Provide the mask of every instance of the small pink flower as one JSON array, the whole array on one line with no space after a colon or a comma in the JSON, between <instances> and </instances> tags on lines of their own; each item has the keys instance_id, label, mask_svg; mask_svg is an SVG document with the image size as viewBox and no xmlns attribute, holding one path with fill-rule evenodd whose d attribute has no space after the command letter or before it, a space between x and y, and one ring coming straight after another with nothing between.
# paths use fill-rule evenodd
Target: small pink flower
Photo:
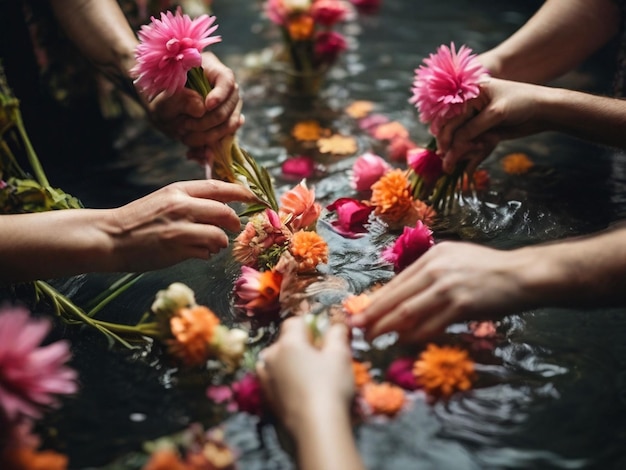
<instances>
[{"instance_id":1,"label":"small pink flower","mask_svg":"<svg viewBox=\"0 0 626 470\"><path fill-rule=\"evenodd\" d=\"M242 266L240 276L236 282L234 288L234 292L237 299L235 305L239 308L243 308L246 312L247 316L252 317L260 315L266 316L272 316L278 313L280 306L279 299L283 277L283 274L275 270L258 271L248 266Z\"/></svg>"},{"instance_id":2,"label":"small pink flower","mask_svg":"<svg viewBox=\"0 0 626 470\"><path fill-rule=\"evenodd\" d=\"M317 23L323 26L330 27L346 18L347 9L341 0L315 0L312 5L311 10L311 15L315 21Z\"/></svg>"},{"instance_id":3,"label":"small pink flower","mask_svg":"<svg viewBox=\"0 0 626 470\"><path fill-rule=\"evenodd\" d=\"M213 24L216 18L214 16L202 15L192 20L188 15L182 13L179 7L175 14L169 11L161 13L161 20L152 17L150 25L143 25L138 33L140 41L136 48L135 53L137 63L131 70L131 75L136 78L135 83L146 92L150 100L163 91L170 95L184 88L187 80L187 72L194 67L200 67L202 63L202 58L201 54L204 48L221 41L221 36L210 36L219 26Z\"/></svg>"},{"instance_id":4,"label":"small pink flower","mask_svg":"<svg viewBox=\"0 0 626 470\"><path fill-rule=\"evenodd\" d=\"M408 151L407 156L407 165L412 168L415 173L424 179L427 184L433 183L443 174L442 161L441 157L432 150L424 148L416 148Z\"/></svg>"},{"instance_id":5,"label":"small pink flower","mask_svg":"<svg viewBox=\"0 0 626 470\"><path fill-rule=\"evenodd\" d=\"M449 47L445 45L440 46L435 54L431 54L416 71L412 89L413 95L409 101L416 106L420 114L421 122L430 123L431 134L437 135L442 124L447 120L462 113L465 109L467 101L477 97L480 93L479 84L488 74L487 70L477 59L470 48L462 45L457 54L454 43Z\"/></svg>"},{"instance_id":6,"label":"small pink flower","mask_svg":"<svg viewBox=\"0 0 626 470\"><path fill-rule=\"evenodd\" d=\"M307 178L313 175L315 171L315 161L311 157L305 156L298 156L296 157L292 157L283 162L281 167L283 175L294 178L301 179Z\"/></svg>"},{"instance_id":7,"label":"small pink flower","mask_svg":"<svg viewBox=\"0 0 626 470\"><path fill-rule=\"evenodd\" d=\"M393 245L385 249L382 254L382 258L386 261L393 264L396 272L402 271L426 252L430 247L434 245L434 240L432 236L432 231L425 225L421 221L417 221L416 226L412 227L405 226L402 234L398 237Z\"/></svg>"},{"instance_id":8,"label":"small pink flower","mask_svg":"<svg viewBox=\"0 0 626 470\"><path fill-rule=\"evenodd\" d=\"M391 169L390 165L380 156L367 152L356 159L353 165L352 171L351 186L358 191L369 191L372 185L378 181L384 174Z\"/></svg>"},{"instance_id":9,"label":"small pink flower","mask_svg":"<svg viewBox=\"0 0 626 470\"><path fill-rule=\"evenodd\" d=\"M388 146L388 158L393 161L406 162L407 156L408 151L418 146L408 138L397 137L399 138L392 139Z\"/></svg>"},{"instance_id":10,"label":"small pink flower","mask_svg":"<svg viewBox=\"0 0 626 470\"><path fill-rule=\"evenodd\" d=\"M406 390L412 391L417 389L419 386L413 373L413 366L416 359L410 358L398 358L391 363L386 371L385 380L395 384Z\"/></svg>"},{"instance_id":11,"label":"small pink flower","mask_svg":"<svg viewBox=\"0 0 626 470\"><path fill-rule=\"evenodd\" d=\"M377 127L381 125L389 122L389 118L384 115L380 114L372 114L359 120L358 124L360 129L365 131L372 135Z\"/></svg>"},{"instance_id":12,"label":"small pink flower","mask_svg":"<svg viewBox=\"0 0 626 470\"><path fill-rule=\"evenodd\" d=\"M347 49L347 43L344 37L339 33L332 31L324 31L316 34L314 48L314 52L317 63L329 64L334 63L342 52Z\"/></svg>"},{"instance_id":13,"label":"small pink flower","mask_svg":"<svg viewBox=\"0 0 626 470\"><path fill-rule=\"evenodd\" d=\"M267 208L264 212L253 215L242 231L235 239L232 253L235 260L247 266L257 266L259 261L259 257L268 251L270 247L277 246L285 246L291 236L291 232L282 222L278 214L274 211Z\"/></svg>"},{"instance_id":14,"label":"small pink flower","mask_svg":"<svg viewBox=\"0 0 626 470\"><path fill-rule=\"evenodd\" d=\"M233 395L239 411L242 411L257 416L262 416L264 409L261 385L256 375L252 373L248 373L238 381L232 384Z\"/></svg>"},{"instance_id":15,"label":"small pink flower","mask_svg":"<svg viewBox=\"0 0 626 470\"><path fill-rule=\"evenodd\" d=\"M360 201L349 198L339 198L331 204L327 206L327 210L336 212L338 218L331 223L337 233L350 238L356 238L362 233L366 232L364 225L368 221L370 213L374 210L374 207L367 205Z\"/></svg>"},{"instance_id":16,"label":"small pink flower","mask_svg":"<svg viewBox=\"0 0 626 470\"><path fill-rule=\"evenodd\" d=\"M76 393L77 389L77 375L75 371L64 364L72 358L67 341L58 341L44 346L40 346L51 329L51 323L43 319L31 319L27 309L5 307L0 310L0 406L9 420L14 420L22 416L37 418L41 416L41 408L58 405L55 395Z\"/></svg>"},{"instance_id":17,"label":"small pink flower","mask_svg":"<svg viewBox=\"0 0 626 470\"><path fill-rule=\"evenodd\" d=\"M306 229L314 225L317 221L321 212L321 206L315 200L315 193L314 189L308 189L304 180L300 183L280 197L280 208L279 212L280 216L288 220L287 224L295 231L301 229Z\"/></svg>"},{"instance_id":18,"label":"small pink flower","mask_svg":"<svg viewBox=\"0 0 626 470\"><path fill-rule=\"evenodd\" d=\"M379 9L381 4L381 0L350 0L352 4L356 7L359 12L365 14L372 14L376 13Z\"/></svg>"}]
</instances>

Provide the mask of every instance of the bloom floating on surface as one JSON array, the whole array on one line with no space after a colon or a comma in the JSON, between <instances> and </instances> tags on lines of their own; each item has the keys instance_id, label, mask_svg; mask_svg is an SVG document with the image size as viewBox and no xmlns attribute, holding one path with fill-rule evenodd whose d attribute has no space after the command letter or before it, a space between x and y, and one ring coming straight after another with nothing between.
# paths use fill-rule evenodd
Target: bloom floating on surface
<instances>
[{"instance_id":1,"label":"bloom floating on surface","mask_svg":"<svg viewBox=\"0 0 626 470\"><path fill-rule=\"evenodd\" d=\"M19 307L2 307L0 311L0 406L8 419L12 421L22 417L38 418L41 414L42 408L58 406L56 395L74 394L78 389L76 372L66 365L71 356L67 341L58 341L44 346L40 345L50 331L52 326L50 322L44 319L32 319L27 310Z\"/></svg>"},{"instance_id":2,"label":"bloom floating on surface","mask_svg":"<svg viewBox=\"0 0 626 470\"><path fill-rule=\"evenodd\" d=\"M219 318L207 306L197 306L190 308L183 308L178 310L175 315L170 318L170 327L173 338L168 341L169 349L170 353L181 360L185 365L192 366L200 365L207 361L211 353L210 344L213 339L213 336L220 322Z\"/></svg>"},{"instance_id":3,"label":"bloom floating on surface","mask_svg":"<svg viewBox=\"0 0 626 470\"><path fill-rule=\"evenodd\" d=\"M275 270L269 270L261 272L247 266L242 266L242 273L236 282L234 288L235 294L238 299L236 306L245 310L247 315L252 317L262 314L266 315L278 312L280 306L279 299L283 274Z\"/></svg>"},{"instance_id":4,"label":"bloom floating on surface","mask_svg":"<svg viewBox=\"0 0 626 470\"><path fill-rule=\"evenodd\" d=\"M370 215L374 209L374 207L352 198L340 198L327 206L327 210L336 213L336 219L330 222L336 232L345 237L354 238L361 236L366 232L365 225L368 221Z\"/></svg>"},{"instance_id":5,"label":"bloom floating on surface","mask_svg":"<svg viewBox=\"0 0 626 470\"><path fill-rule=\"evenodd\" d=\"M314 175L316 168L315 160L307 156L299 156L295 157L292 157L284 161L281 166L282 173L284 177L298 179L308 178Z\"/></svg>"},{"instance_id":6,"label":"bloom floating on surface","mask_svg":"<svg viewBox=\"0 0 626 470\"><path fill-rule=\"evenodd\" d=\"M404 225L401 223L412 210L414 201L410 191L410 184L405 171L400 169L396 169L388 172L372 185L372 195L370 200L375 209L375 214L379 217L386 223L392 226Z\"/></svg>"},{"instance_id":7,"label":"bloom floating on surface","mask_svg":"<svg viewBox=\"0 0 626 470\"><path fill-rule=\"evenodd\" d=\"M385 376L385 380L399 386L404 389L412 391L418 389L419 385L417 382L413 373L414 359L407 357L402 357L394 360L387 369Z\"/></svg>"},{"instance_id":8,"label":"bloom floating on surface","mask_svg":"<svg viewBox=\"0 0 626 470\"><path fill-rule=\"evenodd\" d=\"M430 395L448 397L456 391L464 391L471 388L475 372L474 363L469 357L466 351L450 346L438 346L431 343L420 355L413 367L413 373L416 379Z\"/></svg>"},{"instance_id":9,"label":"bloom floating on surface","mask_svg":"<svg viewBox=\"0 0 626 470\"><path fill-rule=\"evenodd\" d=\"M307 272L314 271L319 264L326 264L328 261L328 246L325 240L317 232L305 231L301 231L295 232L292 238L289 250L297 262L298 268L298 272Z\"/></svg>"},{"instance_id":10,"label":"bloom floating on surface","mask_svg":"<svg viewBox=\"0 0 626 470\"><path fill-rule=\"evenodd\" d=\"M534 165L533 161L526 154L522 153L512 153L502 158L501 163L503 169L506 173L511 174L523 174L528 172Z\"/></svg>"},{"instance_id":11,"label":"bloom floating on surface","mask_svg":"<svg viewBox=\"0 0 626 470\"><path fill-rule=\"evenodd\" d=\"M270 268L276 263L287 246L288 242L292 236L291 232L285 225L278 214L274 211L266 208L265 212L254 214L250 219L242 231L235 239L232 253L235 260L247 266L256 267L266 267Z\"/></svg>"},{"instance_id":12,"label":"bloom floating on surface","mask_svg":"<svg viewBox=\"0 0 626 470\"><path fill-rule=\"evenodd\" d=\"M374 414L381 414L389 416L394 416L401 410L405 403L406 399L404 390L398 386L385 382L381 383L369 382L362 389L362 396L365 402L371 409Z\"/></svg>"},{"instance_id":13,"label":"bloom floating on surface","mask_svg":"<svg viewBox=\"0 0 626 470\"><path fill-rule=\"evenodd\" d=\"M399 272L403 270L420 257L434 245L434 241L431 229L418 220L415 227L404 227L403 232L396 240L393 245L385 249L382 254L382 258L386 261L394 265L395 272Z\"/></svg>"},{"instance_id":14,"label":"bloom floating on surface","mask_svg":"<svg viewBox=\"0 0 626 470\"><path fill-rule=\"evenodd\" d=\"M355 161L352 168L351 186L358 191L369 191L374 183L375 183L386 173L391 170L391 166L381 157L372 153L368 152L359 156Z\"/></svg>"},{"instance_id":15,"label":"bloom floating on surface","mask_svg":"<svg viewBox=\"0 0 626 470\"><path fill-rule=\"evenodd\" d=\"M201 53L204 48L221 41L221 36L210 36L219 27L214 24L216 17L205 15L192 19L178 9L176 13L169 12L162 12L160 20L153 17L151 24L142 26L138 34L140 41L135 52L137 63L131 70L131 75L136 77L135 83L146 92L150 101L161 92L171 94L185 87L187 80L187 72L194 67L200 67L202 63Z\"/></svg>"},{"instance_id":16,"label":"bloom floating on surface","mask_svg":"<svg viewBox=\"0 0 626 470\"><path fill-rule=\"evenodd\" d=\"M260 416L264 413L264 406L261 385L257 376L252 373L248 373L239 380L232 384L233 396L235 402L239 410L253 415Z\"/></svg>"},{"instance_id":17,"label":"bloom floating on surface","mask_svg":"<svg viewBox=\"0 0 626 470\"><path fill-rule=\"evenodd\" d=\"M370 305L371 301L370 297L366 293L362 293L358 295L352 295L347 297L343 300L342 305L343 309L350 315L354 315L358 314L362 312Z\"/></svg>"},{"instance_id":18,"label":"bloom floating on surface","mask_svg":"<svg viewBox=\"0 0 626 470\"><path fill-rule=\"evenodd\" d=\"M308 189L304 180L302 182L283 194L280 199L280 207L279 214L283 219L288 220L288 224L293 230L306 229L311 229L316 223L321 212L321 208L320 204L316 202L314 189Z\"/></svg>"},{"instance_id":19,"label":"bloom floating on surface","mask_svg":"<svg viewBox=\"0 0 626 470\"><path fill-rule=\"evenodd\" d=\"M329 137L319 139L317 143L318 150L322 153L326 153L338 155L349 155L354 154L357 150L357 143L354 137L335 134Z\"/></svg>"},{"instance_id":20,"label":"bloom floating on surface","mask_svg":"<svg viewBox=\"0 0 626 470\"><path fill-rule=\"evenodd\" d=\"M352 364L352 368L354 376L355 382L355 387L360 388L373 380L369 371L370 367L370 363L364 363L353 359Z\"/></svg>"}]
</instances>

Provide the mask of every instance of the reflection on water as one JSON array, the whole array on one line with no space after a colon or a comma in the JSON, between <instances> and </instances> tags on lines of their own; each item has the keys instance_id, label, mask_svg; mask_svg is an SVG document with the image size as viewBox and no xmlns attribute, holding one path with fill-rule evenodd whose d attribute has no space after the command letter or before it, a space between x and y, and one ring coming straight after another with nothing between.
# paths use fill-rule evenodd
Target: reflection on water
<instances>
[{"instance_id":1,"label":"reflection on water","mask_svg":"<svg viewBox=\"0 0 626 470\"><path fill-rule=\"evenodd\" d=\"M431 406L418 394L398 419L368 423L355 430L360 449L370 469L599 468L625 468L626 318L623 311L558 311L545 309L505 318L500 327L501 339L494 350L478 355L481 381L474 391ZM239 74L244 94L247 123L240 132L241 143L273 172L280 191L293 184L280 176L280 164L287 156L308 152L289 139L290 127L299 120L314 118L335 132L358 135L359 153L375 145L357 130L354 122L342 110L357 98L375 102L376 111L404 124L417 142L427 138L407 100L414 69L423 57L442 43L465 43L477 51L485 50L515 31L542 1L489 2L384 0L380 14L362 19L350 29L352 49L328 78L321 100L304 101L282 94L277 76L250 68L251 60L275 39L275 33L260 17L261 1L231 0L214 2L224 40L215 50ZM492 178L491 191L477 199L468 198L435 234L440 238L460 238L506 248L588 232L604 226L624 214L625 157L568 139L547 135L505 144L486 163ZM204 386L212 377L185 377L148 350L138 354L108 351L102 338L86 330L69 329L60 332L72 340L84 391L47 422L59 431L47 441L69 451L74 468L104 465L139 446L142 441L176 431L191 422L218 423L221 417L204 396ZM61 185L93 207L120 204L176 179L202 178L202 169L180 157L185 151L142 125L133 125L119 137L116 157L89 168L93 177L74 181L69 174ZM175 281L185 282L196 292L198 301L221 313L226 323L235 321L229 295L239 270L227 250L208 262L192 261L145 275L136 287L103 312L112 321L134 321L149 307L156 291ZM348 291L357 292L392 275L378 260L378 252L390 240L375 231L357 240L343 239L331 230L327 219L322 219L319 230L331 245L331 258L324 281L310 285L307 295L320 307L337 302ZM240 414L227 419L227 439L241 454L241 469L293 469L290 458L283 452L273 428L264 428L262 446L254 418ZM350 193L347 174L355 157L331 159L318 154L320 176L311 180L323 205ZM116 277L95 275L76 279L61 287L80 304ZM537 164L527 176L509 176L500 169L499 158L510 151L527 152ZM596 72L602 56L563 83L599 90L607 83L607 75ZM464 326L454 325L449 336L461 336ZM369 353L377 355L377 343ZM133 468L129 460L121 468Z\"/></svg>"}]
</instances>

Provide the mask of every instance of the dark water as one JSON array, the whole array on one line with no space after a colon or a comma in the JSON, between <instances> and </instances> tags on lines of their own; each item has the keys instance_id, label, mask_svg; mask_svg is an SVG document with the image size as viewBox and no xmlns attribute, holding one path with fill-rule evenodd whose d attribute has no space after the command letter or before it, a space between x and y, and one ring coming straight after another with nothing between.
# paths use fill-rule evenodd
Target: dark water
<instances>
[{"instance_id":1,"label":"dark water","mask_svg":"<svg viewBox=\"0 0 626 470\"><path fill-rule=\"evenodd\" d=\"M394 420L375 420L355 430L366 465L372 469L626 468L626 316L623 310L586 311L543 309L505 318L500 327L501 340L478 366L482 377L475 390L431 407L418 395L407 410ZM361 98L375 103L376 111L404 124L417 142L428 137L407 100L415 66L441 43L465 43L477 51L487 50L517 29L542 1L434 1L384 0L379 14L357 20L348 30L352 47L328 78L320 98L311 102L286 96L279 76L250 66L251 55L278 41L276 33L260 16L261 1L215 0L215 10L224 41L214 50L240 77L245 103L246 124L239 134L242 145L273 171L279 191L294 184L280 178L279 164L288 156L306 152L289 139L290 127L299 119L316 118L335 131L359 137L359 154L374 145L342 111L353 101ZM485 164L491 173L493 190L480 201L469 201L447 221L446 230L436 234L440 238L461 238L506 248L593 231L619 218L624 211L625 156L568 138L545 135L503 144ZM89 331L60 326L58 334L71 338L83 391L44 423L48 443L68 452L73 468L134 468L124 455L138 449L143 441L177 431L193 421L216 425L223 417L203 396L209 377L185 376L148 352L110 351L101 337ZM136 122L119 134L116 149L107 159L81 163L80 178L60 166L57 183L92 207L115 206L177 179L202 178L202 169L183 159L184 149ZM177 280L195 289L198 301L220 313L227 324L234 321L229 294L239 271L226 251L208 262L190 261L162 271L150 273L102 313L106 319L132 322L148 309L156 291ZM378 280L388 279L391 273L377 263L381 239L345 240L333 233L322 219L319 230L330 243L332 255L328 274L345 281L325 286L318 300L329 304L341 298L337 292L358 292ZM227 441L239 451L241 469L290 469L293 462L281 449L271 427L263 431L265 445L261 447L254 417L238 414L226 419ZM350 194L347 172L356 156L345 159L319 158L321 174L312 181L322 204ZM610 82L613 49L606 48L559 84L595 91L606 90ZM61 285L80 305L116 277L91 275ZM499 158L512 151L526 152L537 164L527 176L509 176L500 171Z\"/></svg>"}]
</instances>

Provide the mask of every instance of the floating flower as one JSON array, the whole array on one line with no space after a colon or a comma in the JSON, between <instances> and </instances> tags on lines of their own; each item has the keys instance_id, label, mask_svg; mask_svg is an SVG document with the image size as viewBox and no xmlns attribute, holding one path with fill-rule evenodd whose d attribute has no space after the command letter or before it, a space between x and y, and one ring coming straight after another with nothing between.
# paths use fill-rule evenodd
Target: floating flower
<instances>
[{"instance_id":1,"label":"floating flower","mask_svg":"<svg viewBox=\"0 0 626 470\"><path fill-rule=\"evenodd\" d=\"M357 150L357 145L356 141L353 137L338 135L340 134L335 134L327 138L322 138L317 141L318 150L322 153L329 153L337 155L347 155L354 154Z\"/></svg>"},{"instance_id":2,"label":"floating flower","mask_svg":"<svg viewBox=\"0 0 626 470\"><path fill-rule=\"evenodd\" d=\"M358 314L362 312L370 305L371 301L369 295L362 293L358 295L352 295L345 298L342 303L343 310L349 314L354 315Z\"/></svg>"},{"instance_id":3,"label":"floating flower","mask_svg":"<svg viewBox=\"0 0 626 470\"><path fill-rule=\"evenodd\" d=\"M41 414L41 408L58 406L56 395L72 394L77 391L77 373L65 365L72 358L67 341L58 341L44 346L40 345L50 331L52 326L50 322L44 319L32 319L26 309L17 307L2 307L0 311L0 411L4 413L9 420L13 421L23 416L38 418Z\"/></svg>"},{"instance_id":4,"label":"floating flower","mask_svg":"<svg viewBox=\"0 0 626 470\"><path fill-rule=\"evenodd\" d=\"M474 363L469 357L466 351L450 346L438 346L431 343L420 355L413 368L413 373L417 380L429 394L446 397L458 390L463 391L471 388L474 375Z\"/></svg>"},{"instance_id":5,"label":"floating flower","mask_svg":"<svg viewBox=\"0 0 626 470\"><path fill-rule=\"evenodd\" d=\"M408 138L397 137L391 140L388 146L387 150L388 154L388 158L393 161L406 162L408 152L412 149L416 148L418 144L416 144Z\"/></svg>"},{"instance_id":6,"label":"floating flower","mask_svg":"<svg viewBox=\"0 0 626 470\"><path fill-rule=\"evenodd\" d=\"M252 216L242 232L235 238L232 252L235 260L247 266L258 267L263 265L272 267L286 248L286 244L291 237L291 232L284 224L277 213L269 208L264 212L255 214Z\"/></svg>"},{"instance_id":7,"label":"floating flower","mask_svg":"<svg viewBox=\"0 0 626 470\"><path fill-rule=\"evenodd\" d=\"M534 165L533 161L526 154L522 153L512 153L502 158L501 163L503 169L506 173L511 174L523 174L528 172Z\"/></svg>"},{"instance_id":8,"label":"floating flower","mask_svg":"<svg viewBox=\"0 0 626 470\"><path fill-rule=\"evenodd\" d=\"M355 119L360 119L364 118L373 110L374 106L372 102L364 100L358 100L351 103L345 110L346 114Z\"/></svg>"},{"instance_id":9,"label":"floating flower","mask_svg":"<svg viewBox=\"0 0 626 470\"><path fill-rule=\"evenodd\" d=\"M283 194L280 199L280 208L279 215L287 220L290 227L295 230L304 229L309 229L315 225L321 212L321 207L319 203L315 202L315 193L314 189L308 189L304 180L302 182Z\"/></svg>"},{"instance_id":10,"label":"floating flower","mask_svg":"<svg viewBox=\"0 0 626 470\"><path fill-rule=\"evenodd\" d=\"M262 389L259 381L256 375L252 373L247 373L238 381L232 384L233 395L239 411L243 411L252 415L261 416L264 410L262 395Z\"/></svg>"},{"instance_id":11,"label":"floating flower","mask_svg":"<svg viewBox=\"0 0 626 470\"><path fill-rule=\"evenodd\" d=\"M408 130L401 123L396 121L391 121L393 122L384 123L376 127L372 132L372 136L377 139L382 140L391 140L399 138L407 139L409 136Z\"/></svg>"},{"instance_id":12,"label":"floating flower","mask_svg":"<svg viewBox=\"0 0 626 470\"><path fill-rule=\"evenodd\" d=\"M372 381L372 379L369 371L370 365L356 360L352 360L352 368L354 376L356 388L360 388Z\"/></svg>"},{"instance_id":13,"label":"floating flower","mask_svg":"<svg viewBox=\"0 0 626 470\"><path fill-rule=\"evenodd\" d=\"M216 330L211 343L211 348L213 349L215 357L223 363L227 369L232 371L239 367L246 351L246 346L248 339L248 333L242 329L236 328L230 329L223 325L219 325Z\"/></svg>"},{"instance_id":14,"label":"floating flower","mask_svg":"<svg viewBox=\"0 0 626 470\"><path fill-rule=\"evenodd\" d=\"M168 341L169 349L170 353L181 360L185 365L194 366L203 364L209 357L211 352L210 343L212 342L214 334L220 322L219 318L206 306L195 306L191 308L181 308L170 320L170 327L173 338Z\"/></svg>"},{"instance_id":15,"label":"floating flower","mask_svg":"<svg viewBox=\"0 0 626 470\"><path fill-rule=\"evenodd\" d=\"M195 295L194 291L184 284L179 282L176 282L169 285L167 289L158 291L151 307L152 312L158 315L162 315L168 318L176 313L179 309L187 307L189 308L196 305Z\"/></svg>"},{"instance_id":16,"label":"floating flower","mask_svg":"<svg viewBox=\"0 0 626 470\"><path fill-rule=\"evenodd\" d=\"M370 408L374 414L381 414L389 416L394 416L401 410L405 402L405 393L403 389L395 385L386 382L380 383L370 382L363 387L362 392L363 399Z\"/></svg>"},{"instance_id":17,"label":"floating flower","mask_svg":"<svg viewBox=\"0 0 626 470\"><path fill-rule=\"evenodd\" d=\"M404 227L403 232L396 240L394 244L383 251L382 258L386 261L393 264L395 272L399 272L403 270L425 253L434 243L431 230L419 220L417 222L415 227Z\"/></svg>"},{"instance_id":18,"label":"floating flower","mask_svg":"<svg viewBox=\"0 0 626 470\"><path fill-rule=\"evenodd\" d=\"M315 0L312 4L310 13L316 23L326 27L330 27L343 20L344 20L348 11L345 4L339 0Z\"/></svg>"},{"instance_id":19,"label":"floating flower","mask_svg":"<svg viewBox=\"0 0 626 470\"><path fill-rule=\"evenodd\" d=\"M370 215L374 207L357 200L349 198L339 198L331 204L327 206L327 211L334 211L337 217L331 223L336 232L343 236L351 238L357 237L366 231L364 226L368 221Z\"/></svg>"},{"instance_id":20,"label":"floating flower","mask_svg":"<svg viewBox=\"0 0 626 470\"><path fill-rule=\"evenodd\" d=\"M342 34L332 31L323 31L317 33L315 37L314 52L315 58L318 63L327 64L331 64L335 62L341 53L347 49L347 42Z\"/></svg>"},{"instance_id":21,"label":"floating flower","mask_svg":"<svg viewBox=\"0 0 626 470\"><path fill-rule=\"evenodd\" d=\"M391 225L399 223L412 209L414 201L410 192L410 184L404 171L400 169L396 169L388 172L372 185L372 195L370 201L375 208L375 214L380 217L383 221Z\"/></svg>"},{"instance_id":22,"label":"floating flower","mask_svg":"<svg viewBox=\"0 0 626 470\"><path fill-rule=\"evenodd\" d=\"M301 231L295 232L291 240L289 250L298 264L298 271L303 272L314 271L319 264L326 264L328 261L328 246L326 242L318 233L310 231Z\"/></svg>"},{"instance_id":23,"label":"floating flower","mask_svg":"<svg viewBox=\"0 0 626 470\"><path fill-rule=\"evenodd\" d=\"M371 136L377 127L386 123L390 121L385 115L377 114L373 114L359 120L359 128L367 132L368 132Z\"/></svg>"},{"instance_id":24,"label":"floating flower","mask_svg":"<svg viewBox=\"0 0 626 470\"><path fill-rule=\"evenodd\" d=\"M310 178L315 172L316 163L311 157L305 156L298 156L296 157L292 157L283 162L281 166L282 174L287 177L298 179Z\"/></svg>"},{"instance_id":25,"label":"floating flower","mask_svg":"<svg viewBox=\"0 0 626 470\"><path fill-rule=\"evenodd\" d=\"M388 366L384 379L406 390L412 391L417 389L419 386L413 373L414 358L397 358Z\"/></svg>"},{"instance_id":26,"label":"floating flower","mask_svg":"<svg viewBox=\"0 0 626 470\"><path fill-rule=\"evenodd\" d=\"M325 133L325 131L321 126L319 122L314 120L310 120L306 121L301 121L295 124L291 132L292 136L296 139L300 141L316 141L322 137Z\"/></svg>"},{"instance_id":27,"label":"floating flower","mask_svg":"<svg viewBox=\"0 0 626 470\"><path fill-rule=\"evenodd\" d=\"M457 52L453 42L450 47L443 45L438 48L436 54L431 54L416 71L412 89L413 95L409 101L416 106L419 111L421 122L430 123L430 130L433 135L437 135L443 122L462 113L468 101L478 96L480 92L479 83L488 75L488 71L484 68L470 48L463 46Z\"/></svg>"},{"instance_id":28,"label":"floating flower","mask_svg":"<svg viewBox=\"0 0 626 470\"><path fill-rule=\"evenodd\" d=\"M372 153L368 152L358 157L355 161L352 168L351 186L358 191L369 191L372 185L378 181L381 177L391 169L390 165L381 157Z\"/></svg>"},{"instance_id":29,"label":"floating flower","mask_svg":"<svg viewBox=\"0 0 626 470\"><path fill-rule=\"evenodd\" d=\"M433 150L425 148L415 148L407 151L407 164L411 167L414 172L424 180L426 184L433 184L443 173L442 160L440 156Z\"/></svg>"},{"instance_id":30,"label":"floating flower","mask_svg":"<svg viewBox=\"0 0 626 470\"><path fill-rule=\"evenodd\" d=\"M242 266L242 274L236 282L234 289L235 294L238 299L236 306L245 310L248 316L255 316L261 314L266 314L276 313L279 308L279 298L283 276L280 272L273 270L269 270L261 272L247 266Z\"/></svg>"},{"instance_id":31,"label":"floating flower","mask_svg":"<svg viewBox=\"0 0 626 470\"><path fill-rule=\"evenodd\" d=\"M201 52L208 46L221 41L221 36L210 36L219 27L215 24L215 16L202 15L192 20L188 15L182 13L179 7L175 14L169 11L161 13L161 20L152 17L152 22L148 25L143 25L138 33L140 41L136 48L135 55L138 63L129 72L136 78L135 83L146 92L150 101L161 92L171 94L184 88L187 81L187 72L194 67L200 67L202 62Z\"/></svg>"}]
</instances>

